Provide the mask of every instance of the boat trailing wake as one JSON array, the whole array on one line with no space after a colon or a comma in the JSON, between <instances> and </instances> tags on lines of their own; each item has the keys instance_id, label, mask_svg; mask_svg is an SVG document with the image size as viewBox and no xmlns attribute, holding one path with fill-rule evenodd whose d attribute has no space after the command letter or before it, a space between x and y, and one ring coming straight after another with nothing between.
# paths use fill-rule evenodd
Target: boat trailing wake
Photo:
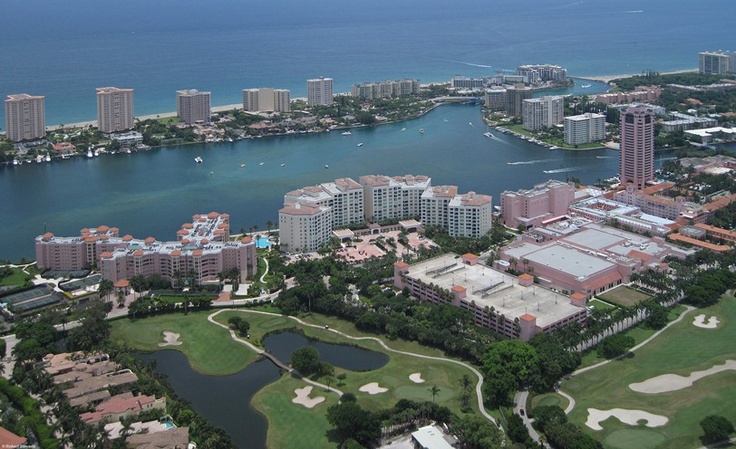
<instances>
[{"instance_id":1,"label":"boat trailing wake","mask_svg":"<svg viewBox=\"0 0 736 449\"><path fill-rule=\"evenodd\" d=\"M548 162L554 161L556 159L545 159L543 160L537 160L523 161L507 162L507 165L529 165Z\"/></svg>"},{"instance_id":2,"label":"boat trailing wake","mask_svg":"<svg viewBox=\"0 0 736 449\"><path fill-rule=\"evenodd\" d=\"M477 64L468 62L460 61L456 61L462 64L475 67L486 68L492 68L492 66L491 65Z\"/></svg>"},{"instance_id":3,"label":"boat trailing wake","mask_svg":"<svg viewBox=\"0 0 736 449\"><path fill-rule=\"evenodd\" d=\"M564 173L569 172L576 171L586 168L584 167L566 167L564 168L555 169L549 170L544 170L543 173L547 174Z\"/></svg>"}]
</instances>

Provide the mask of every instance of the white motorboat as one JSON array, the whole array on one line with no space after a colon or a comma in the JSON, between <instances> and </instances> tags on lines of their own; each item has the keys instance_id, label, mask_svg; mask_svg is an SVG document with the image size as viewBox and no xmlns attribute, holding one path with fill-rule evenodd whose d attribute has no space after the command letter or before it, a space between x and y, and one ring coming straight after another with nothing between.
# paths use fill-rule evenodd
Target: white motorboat
<instances>
[{"instance_id":1,"label":"white motorboat","mask_svg":"<svg viewBox=\"0 0 736 449\"><path fill-rule=\"evenodd\" d=\"M422 134L424 134L425 131L424 128L420 128L419 132Z\"/></svg>"},{"instance_id":2,"label":"white motorboat","mask_svg":"<svg viewBox=\"0 0 736 449\"><path fill-rule=\"evenodd\" d=\"M347 136L352 135L351 131L346 131L342 133L343 136Z\"/></svg>"},{"instance_id":3,"label":"white motorboat","mask_svg":"<svg viewBox=\"0 0 736 449\"><path fill-rule=\"evenodd\" d=\"M93 158L94 156L94 155L91 149L88 149L86 156L89 158Z\"/></svg>"},{"instance_id":4,"label":"white motorboat","mask_svg":"<svg viewBox=\"0 0 736 449\"><path fill-rule=\"evenodd\" d=\"M51 162L51 156L47 153L45 157L45 162Z\"/></svg>"},{"instance_id":5,"label":"white motorboat","mask_svg":"<svg viewBox=\"0 0 736 449\"><path fill-rule=\"evenodd\" d=\"M329 169L329 165L326 164L324 165L325 169Z\"/></svg>"},{"instance_id":6,"label":"white motorboat","mask_svg":"<svg viewBox=\"0 0 736 449\"><path fill-rule=\"evenodd\" d=\"M357 144L357 147L361 147L365 144L361 142Z\"/></svg>"},{"instance_id":7,"label":"white motorboat","mask_svg":"<svg viewBox=\"0 0 736 449\"><path fill-rule=\"evenodd\" d=\"M194 158L195 162L199 164L203 162L203 159L199 156L198 156Z\"/></svg>"},{"instance_id":8,"label":"white motorboat","mask_svg":"<svg viewBox=\"0 0 736 449\"><path fill-rule=\"evenodd\" d=\"M284 163L283 163L279 166L284 167L287 165Z\"/></svg>"},{"instance_id":9,"label":"white motorboat","mask_svg":"<svg viewBox=\"0 0 736 449\"><path fill-rule=\"evenodd\" d=\"M493 138L495 136L490 132L485 132L483 135L489 138Z\"/></svg>"}]
</instances>

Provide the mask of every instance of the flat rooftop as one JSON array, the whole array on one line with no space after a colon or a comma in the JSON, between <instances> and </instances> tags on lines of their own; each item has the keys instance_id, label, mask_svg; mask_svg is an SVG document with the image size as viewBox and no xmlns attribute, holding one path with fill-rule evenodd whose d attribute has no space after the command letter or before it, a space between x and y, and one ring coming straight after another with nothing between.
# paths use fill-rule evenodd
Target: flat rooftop
<instances>
[{"instance_id":1,"label":"flat rooftop","mask_svg":"<svg viewBox=\"0 0 736 449\"><path fill-rule=\"evenodd\" d=\"M444 289L451 290L455 286L463 286L467 291L466 302L474 301L476 305L491 307L508 318L513 319L528 313L537 317L537 326L544 327L579 312L580 308L571 304L569 297L544 288L538 285L526 287L519 286L517 277L483 265L469 265L463 264L460 256L450 253L442 256L409 266L409 276L428 285L432 283Z\"/></svg>"},{"instance_id":2,"label":"flat rooftop","mask_svg":"<svg viewBox=\"0 0 736 449\"><path fill-rule=\"evenodd\" d=\"M515 258L519 261L526 259L535 264L548 267L560 272L566 273L582 280L590 277L616 266L605 258L600 257L578 250L559 242L555 242L541 246L525 242L509 248L505 251L507 255Z\"/></svg>"}]
</instances>

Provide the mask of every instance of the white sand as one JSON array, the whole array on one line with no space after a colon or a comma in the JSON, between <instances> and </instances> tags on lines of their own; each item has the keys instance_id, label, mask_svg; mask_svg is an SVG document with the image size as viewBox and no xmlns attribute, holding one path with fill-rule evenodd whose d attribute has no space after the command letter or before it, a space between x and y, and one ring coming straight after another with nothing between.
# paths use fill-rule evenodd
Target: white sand
<instances>
[{"instance_id":1,"label":"white sand","mask_svg":"<svg viewBox=\"0 0 736 449\"><path fill-rule=\"evenodd\" d=\"M646 420L646 427L657 427L665 425L668 421L667 417L653 414L640 410L635 410L615 408L610 410L600 410L593 408L588 408L588 418L585 424L590 428L597 431L603 430L599 423L606 420L610 417L614 417L618 419L623 423L631 425L638 425L639 420Z\"/></svg>"},{"instance_id":2,"label":"white sand","mask_svg":"<svg viewBox=\"0 0 736 449\"><path fill-rule=\"evenodd\" d=\"M672 374L667 374L651 378L643 382L630 384L629 388L636 392L652 394L674 391L689 387L696 381L707 376L728 370L736 370L736 360L728 360L722 365L715 365L709 369L701 371L694 371L688 376L683 376Z\"/></svg>"},{"instance_id":3,"label":"white sand","mask_svg":"<svg viewBox=\"0 0 736 449\"><path fill-rule=\"evenodd\" d=\"M421 377L421 373L414 373L409 376L409 378L410 380L415 383L423 383L426 381Z\"/></svg>"},{"instance_id":4,"label":"white sand","mask_svg":"<svg viewBox=\"0 0 736 449\"><path fill-rule=\"evenodd\" d=\"M159 347L172 346L177 346L183 344L179 340L180 334L168 331L163 331L165 343L159 343Z\"/></svg>"},{"instance_id":5,"label":"white sand","mask_svg":"<svg viewBox=\"0 0 736 449\"><path fill-rule=\"evenodd\" d=\"M717 327L719 321L716 316L711 316L707 321L705 313L694 317L693 325L697 327L708 329L713 329Z\"/></svg>"},{"instance_id":6,"label":"white sand","mask_svg":"<svg viewBox=\"0 0 736 449\"><path fill-rule=\"evenodd\" d=\"M313 386L307 386L300 389L298 388L294 390L296 397L292 399L293 403L302 405L307 408L312 408L326 400L325 397L321 396L310 398L310 396Z\"/></svg>"},{"instance_id":7,"label":"white sand","mask_svg":"<svg viewBox=\"0 0 736 449\"><path fill-rule=\"evenodd\" d=\"M372 395L383 393L389 390L386 388L380 387L378 383L377 382L373 382L365 385L359 388L359 391L368 393Z\"/></svg>"}]
</instances>

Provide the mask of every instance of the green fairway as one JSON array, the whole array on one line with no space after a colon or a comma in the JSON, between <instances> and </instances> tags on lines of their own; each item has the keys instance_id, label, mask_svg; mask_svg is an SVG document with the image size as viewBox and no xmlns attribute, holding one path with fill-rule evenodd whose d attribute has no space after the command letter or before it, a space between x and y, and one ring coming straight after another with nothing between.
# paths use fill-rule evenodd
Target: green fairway
<instances>
[{"instance_id":1,"label":"green fairway","mask_svg":"<svg viewBox=\"0 0 736 449\"><path fill-rule=\"evenodd\" d=\"M574 397L577 404L569 416L570 420L611 448L635 447L640 448L694 448L702 445L699 437L702 433L699 423L706 415L721 415L736 423L736 371L727 371L708 376L695 382L692 386L675 391L656 394L637 393L629 388L629 384L640 382L664 374L687 376L694 371L703 370L736 358L736 299L725 295L716 306L688 312L682 321L672 326L646 345L635 352L633 357L613 362L574 377L562 384L562 389ZM603 430L594 431L585 425L589 407L604 410L615 408L641 410L667 417L669 421L661 427L631 426L610 417L601 423ZM703 329L693 325L693 317L700 314L717 317L721 322L716 329Z\"/></svg>"},{"instance_id":2,"label":"green fairway","mask_svg":"<svg viewBox=\"0 0 736 449\"><path fill-rule=\"evenodd\" d=\"M123 343L134 350L153 351L164 349L172 349L184 352L194 370L204 374L215 375L229 375L240 371L258 356L252 351L231 339L228 331L212 324L206 320L211 311L203 311L187 314L165 314L137 320L122 319L111 321L111 340ZM179 333L182 345L160 347L158 343L164 343L163 331Z\"/></svg>"},{"instance_id":3,"label":"green fairway","mask_svg":"<svg viewBox=\"0 0 736 449\"><path fill-rule=\"evenodd\" d=\"M630 307L635 305L640 302L651 298L651 295L636 290L627 286L622 285L597 296L605 301L625 307Z\"/></svg>"}]
</instances>

